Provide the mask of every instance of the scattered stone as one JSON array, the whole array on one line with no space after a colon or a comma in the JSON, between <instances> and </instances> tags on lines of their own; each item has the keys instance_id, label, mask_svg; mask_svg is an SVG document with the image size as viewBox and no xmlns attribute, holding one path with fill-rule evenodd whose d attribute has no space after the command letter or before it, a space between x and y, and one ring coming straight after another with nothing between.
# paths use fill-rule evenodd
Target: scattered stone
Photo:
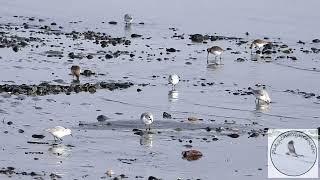
<instances>
[{"instance_id":1,"label":"scattered stone","mask_svg":"<svg viewBox=\"0 0 320 180\"><path fill-rule=\"evenodd\" d=\"M204 41L204 36L200 34L192 34L194 35L190 35L190 37L191 41L200 43Z\"/></svg>"},{"instance_id":2,"label":"scattered stone","mask_svg":"<svg viewBox=\"0 0 320 180\"><path fill-rule=\"evenodd\" d=\"M87 70L87 69L83 71L84 72L80 74L83 75L87 77L92 76L90 75L95 75L95 73L90 70Z\"/></svg>"},{"instance_id":3,"label":"scattered stone","mask_svg":"<svg viewBox=\"0 0 320 180\"><path fill-rule=\"evenodd\" d=\"M149 176L148 179L149 180L162 180L153 176Z\"/></svg>"},{"instance_id":4,"label":"scattered stone","mask_svg":"<svg viewBox=\"0 0 320 180\"><path fill-rule=\"evenodd\" d=\"M167 113L168 112L163 112L163 118L167 119L171 119L172 118L171 114Z\"/></svg>"},{"instance_id":5,"label":"scattered stone","mask_svg":"<svg viewBox=\"0 0 320 180\"><path fill-rule=\"evenodd\" d=\"M52 173L48 176L52 179L57 179L58 178L59 179L63 177L59 175L54 173Z\"/></svg>"},{"instance_id":6,"label":"scattered stone","mask_svg":"<svg viewBox=\"0 0 320 180\"><path fill-rule=\"evenodd\" d=\"M199 119L195 117L188 117L188 121L198 121Z\"/></svg>"},{"instance_id":7,"label":"scattered stone","mask_svg":"<svg viewBox=\"0 0 320 180\"><path fill-rule=\"evenodd\" d=\"M106 59L110 59L114 57L113 56L109 54L106 54L105 57Z\"/></svg>"},{"instance_id":8,"label":"scattered stone","mask_svg":"<svg viewBox=\"0 0 320 180\"><path fill-rule=\"evenodd\" d=\"M98 117L97 115L97 119L99 122L103 122L109 119L111 119L104 115L99 115Z\"/></svg>"},{"instance_id":9,"label":"scattered stone","mask_svg":"<svg viewBox=\"0 0 320 180\"><path fill-rule=\"evenodd\" d=\"M93 59L93 55L90 55L90 54L86 56L88 60L89 59Z\"/></svg>"},{"instance_id":10,"label":"scattered stone","mask_svg":"<svg viewBox=\"0 0 320 180\"><path fill-rule=\"evenodd\" d=\"M320 39L313 39L312 42L315 43L320 43Z\"/></svg>"},{"instance_id":11,"label":"scattered stone","mask_svg":"<svg viewBox=\"0 0 320 180\"><path fill-rule=\"evenodd\" d=\"M32 138L42 139L46 136L42 135L34 134L33 133Z\"/></svg>"},{"instance_id":12,"label":"scattered stone","mask_svg":"<svg viewBox=\"0 0 320 180\"><path fill-rule=\"evenodd\" d=\"M238 138L239 136L239 134L231 133L233 134L230 134L226 135L232 138Z\"/></svg>"},{"instance_id":13,"label":"scattered stone","mask_svg":"<svg viewBox=\"0 0 320 180\"><path fill-rule=\"evenodd\" d=\"M109 21L108 23L112 25L116 25L118 23L115 21Z\"/></svg>"},{"instance_id":14,"label":"scattered stone","mask_svg":"<svg viewBox=\"0 0 320 180\"><path fill-rule=\"evenodd\" d=\"M244 62L246 60L243 58L237 58L237 60L235 61L240 62Z\"/></svg>"},{"instance_id":15,"label":"scattered stone","mask_svg":"<svg viewBox=\"0 0 320 180\"><path fill-rule=\"evenodd\" d=\"M142 37L142 35L136 34L131 34L131 38L137 38Z\"/></svg>"}]
</instances>

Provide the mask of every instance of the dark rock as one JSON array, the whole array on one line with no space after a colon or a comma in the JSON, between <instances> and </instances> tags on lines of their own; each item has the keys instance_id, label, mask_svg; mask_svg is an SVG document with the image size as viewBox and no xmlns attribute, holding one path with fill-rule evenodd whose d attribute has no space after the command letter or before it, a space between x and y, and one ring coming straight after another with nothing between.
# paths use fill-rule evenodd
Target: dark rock
<instances>
[{"instance_id":1,"label":"dark rock","mask_svg":"<svg viewBox=\"0 0 320 180\"><path fill-rule=\"evenodd\" d=\"M14 123L12 121L8 121L7 124L8 125L12 125Z\"/></svg>"},{"instance_id":2,"label":"dark rock","mask_svg":"<svg viewBox=\"0 0 320 180\"><path fill-rule=\"evenodd\" d=\"M230 137L233 138L238 138L240 136L237 134L234 133L226 135Z\"/></svg>"},{"instance_id":3,"label":"dark rock","mask_svg":"<svg viewBox=\"0 0 320 180\"><path fill-rule=\"evenodd\" d=\"M86 55L87 59L93 59L93 55L87 55L87 57Z\"/></svg>"},{"instance_id":4,"label":"dark rock","mask_svg":"<svg viewBox=\"0 0 320 180\"><path fill-rule=\"evenodd\" d=\"M57 174L52 173L48 176L52 179L62 178L63 177Z\"/></svg>"},{"instance_id":5,"label":"dark rock","mask_svg":"<svg viewBox=\"0 0 320 180\"><path fill-rule=\"evenodd\" d=\"M176 52L176 49L172 48L167 48L166 51L169 52Z\"/></svg>"},{"instance_id":6,"label":"dark rock","mask_svg":"<svg viewBox=\"0 0 320 180\"><path fill-rule=\"evenodd\" d=\"M110 59L114 57L113 56L109 54L106 54L105 57L106 59Z\"/></svg>"},{"instance_id":7,"label":"dark rock","mask_svg":"<svg viewBox=\"0 0 320 180\"><path fill-rule=\"evenodd\" d=\"M294 56L291 56L290 59L292 60L296 60L298 59Z\"/></svg>"},{"instance_id":8,"label":"dark rock","mask_svg":"<svg viewBox=\"0 0 320 180\"><path fill-rule=\"evenodd\" d=\"M244 62L246 60L242 58L237 58L237 60L235 61L240 62Z\"/></svg>"},{"instance_id":9,"label":"dark rock","mask_svg":"<svg viewBox=\"0 0 320 180\"><path fill-rule=\"evenodd\" d=\"M191 37L188 39L191 39L191 41L200 43L204 41L204 36L200 34L194 34L189 36Z\"/></svg>"},{"instance_id":10,"label":"dark rock","mask_svg":"<svg viewBox=\"0 0 320 180\"><path fill-rule=\"evenodd\" d=\"M320 39L313 39L312 42L315 43L320 43Z\"/></svg>"},{"instance_id":11,"label":"dark rock","mask_svg":"<svg viewBox=\"0 0 320 180\"><path fill-rule=\"evenodd\" d=\"M131 34L131 38L137 38L142 37L142 35L136 34Z\"/></svg>"},{"instance_id":12,"label":"dark rock","mask_svg":"<svg viewBox=\"0 0 320 180\"><path fill-rule=\"evenodd\" d=\"M24 133L24 130L20 129L17 131L20 133Z\"/></svg>"},{"instance_id":13,"label":"dark rock","mask_svg":"<svg viewBox=\"0 0 320 180\"><path fill-rule=\"evenodd\" d=\"M46 136L42 135L34 134L33 133L32 138L42 139Z\"/></svg>"},{"instance_id":14,"label":"dark rock","mask_svg":"<svg viewBox=\"0 0 320 180\"><path fill-rule=\"evenodd\" d=\"M160 179L153 176L149 176L148 179L149 180L160 180Z\"/></svg>"},{"instance_id":15,"label":"dark rock","mask_svg":"<svg viewBox=\"0 0 320 180\"><path fill-rule=\"evenodd\" d=\"M110 21L107 23L114 25L118 24L117 23L116 21Z\"/></svg>"},{"instance_id":16,"label":"dark rock","mask_svg":"<svg viewBox=\"0 0 320 180\"><path fill-rule=\"evenodd\" d=\"M250 133L249 137L251 138L252 137L258 137L259 135L259 133L255 132L251 132L253 133Z\"/></svg>"},{"instance_id":17,"label":"dark rock","mask_svg":"<svg viewBox=\"0 0 320 180\"><path fill-rule=\"evenodd\" d=\"M13 46L12 48L14 52L18 52L19 49L18 46Z\"/></svg>"},{"instance_id":18,"label":"dark rock","mask_svg":"<svg viewBox=\"0 0 320 180\"><path fill-rule=\"evenodd\" d=\"M87 77L88 77L95 74L96 73L94 73L90 70L84 70L83 73L80 73L83 75Z\"/></svg>"},{"instance_id":19,"label":"dark rock","mask_svg":"<svg viewBox=\"0 0 320 180\"><path fill-rule=\"evenodd\" d=\"M172 118L171 114L167 113L168 112L163 112L163 118L167 119L171 119Z\"/></svg>"},{"instance_id":20,"label":"dark rock","mask_svg":"<svg viewBox=\"0 0 320 180\"><path fill-rule=\"evenodd\" d=\"M99 115L98 117L97 115L97 119L99 122L103 122L109 119L111 119L104 115Z\"/></svg>"},{"instance_id":21,"label":"dark rock","mask_svg":"<svg viewBox=\"0 0 320 180\"><path fill-rule=\"evenodd\" d=\"M141 92L143 90L139 88L138 87L137 92Z\"/></svg>"}]
</instances>

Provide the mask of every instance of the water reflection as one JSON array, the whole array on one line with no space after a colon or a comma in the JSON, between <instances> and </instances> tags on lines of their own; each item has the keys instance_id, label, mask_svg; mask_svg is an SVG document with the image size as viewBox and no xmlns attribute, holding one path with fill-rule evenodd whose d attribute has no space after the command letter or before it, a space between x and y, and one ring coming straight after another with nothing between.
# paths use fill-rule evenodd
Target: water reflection
<instances>
[{"instance_id":1,"label":"water reflection","mask_svg":"<svg viewBox=\"0 0 320 180\"><path fill-rule=\"evenodd\" d=\"M125 23L124 30L126 34L126 36L132 35L131 34L132 27L131 29L132 25L131 23L127 23L126 25Z\"/></svg>"},{"instance_id":2,"label":"water reflection","mask_svg":"<svg viewBox=\"0 0 320 180\"><path fill-rule=\"evenodd\" d=\"M208 64L207 67L209 69L215 70L221 67L222 64L216 63L212 63L214 64Z\"/></svg>"},{"instance_id":3,"label":"water reflection","mask_svg":"<svg viewBox=\"0 0 320 180\"><path fill-rule=\"evenodd\" d=\"M77 80L73 79L71 83L72 85L76 85L80 84L80 80Z\"/></svg>"},{"instance_id":4,"label":"water reflection","mask_svg":"<svg viewBox=\"0 0 320 180\"><path fill-rule=\"evenodd\" d=\"M58 156L66 157L70 155L71 153L71 147L69 147L63 144L54 144L47 150L52 154Z\"/></svg>"},{"instance_id":5,"label":"water reflection","mask_svg":"<svg viewBox=\"0 0 320 180\"><path fill-rule=\"evenodd\" d=\"M176 90L170 90L168 94L168 98L170 102L176 102L179 98L179 92Z\"/></svg>"},{"instance_id":6,"label":"water reflection","mask_svg":"<svg viewBox=\"0 0 320 180\"><path fill-rule=\"evenodd\" d=\"M255 53L251 53L250 58L251 61L260 61L263 56L262 55L262 54Z\"/></svg>"},{"instance_id":7,"label":"water reflection","mask_svg":"<svg viewBox=\"0 0 320 180\"><path fill-rule=\"evenodd\" d=\"M256 103L256 111L263 112L268 112L270 109L270 105L266 103L260 101L259 103Z\"/></svg>"},{"instance_id":8,"label":"water reflection","mask_svg":"<svg viewBox=\"0 0 320 180\"><path fill-rule=\"evenodd\" d=\"M152 147L153 139L153 134L148 133L144 133L140 138L140 145L146 147L150 148Z\"/></svg>"}]
</instances>

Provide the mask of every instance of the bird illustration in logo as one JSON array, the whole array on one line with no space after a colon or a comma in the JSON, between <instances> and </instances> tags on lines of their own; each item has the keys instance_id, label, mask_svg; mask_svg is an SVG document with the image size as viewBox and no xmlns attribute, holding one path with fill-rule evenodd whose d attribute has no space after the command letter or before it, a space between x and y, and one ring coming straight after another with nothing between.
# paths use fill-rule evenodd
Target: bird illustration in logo
<instances>
[{"instance_id":1,"label":"bird illustration in logo","mask_svg":"<svg viewBox=\"0 0 320 180\"><path fill-rule=\"evenodd\" d=\"M290 151L285 154L288 155L295 157L303 157L303 155L301 155L297 154L294 146L294 141L292 140L288 142L288 150Z\"/></svg>"}]
</instances>

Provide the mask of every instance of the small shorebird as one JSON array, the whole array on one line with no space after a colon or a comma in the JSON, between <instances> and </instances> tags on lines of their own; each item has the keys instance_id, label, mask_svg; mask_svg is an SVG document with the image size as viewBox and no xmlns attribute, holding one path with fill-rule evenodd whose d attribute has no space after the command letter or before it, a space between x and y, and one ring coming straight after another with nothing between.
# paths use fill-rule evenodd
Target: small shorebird
<instances>
[{"instance_id":1,"label":"small shorebird","mask_svg":"<svg viewBox=\"0 0 320 180\"><path fill-rule=\"evenodd\" d=\"M271 100L268 93L265 89L260 89L256 90L249 88L251 89L253 94L256 98L256 103L258 104L262 103L259 101L263 101L262 102L267 104L271 103Z\"/></svg>"},{"instance_id":2,"label":"small shorebird","mask_svg":"<svg viewBox=\"0 0 320 180\"><path fill-rule=\"evenodd\" d=\"M252 48L258 47L258 48L260 52L261 55L262 52L261 47L262 49L265 45L270 44L270 42L260 39L255 39L251 44L250 46L251 52L252 55Z\"/></svg>"},{"instance_id":3,"label":"small shorebird","mask_svg":"<svg viewBox=\"0 0 320 180\"><path fill-rule=\"evenodd\" d=\"M45 130L50 133L54 138L54 140L55 142L57 138L58 140L62 141L62 137L63 137L67 135L71 135L72 137L71 130L72 129L65 128L61 126L56 126L56 127L48 129Z\"/></svg>"},{"instance_id":4,"label":"small shorebird","mask_svg":"<svg viewBox=\"0 0 320 180\"><path fill-rule=\"evenodd\" d=\"M78 82L79 80L81 70L79 66L75 65L74 64L71 68L71 74L74 76L72 77L76 76Z\"/></svg>"},{"instance_id":5,"label":"small shorebird","mask_svg":"<svg viewBox=\"0 0 320 180\"><path fill-rule=\"evenodd\" d=\"M207 65L209 62L209 58L208 60L209 56L209 53L213 54L214 56L215 54L215 58L216 60L217 56L220 56L220 63L221 61L221 55L224 50L220 47L218 46L212 46L212 47L207 49Z\"/></svg>"},{"instance_id":6,"label":"small shorebird","mask_svg":"<svg viewBox=\"0 0 320 180\"><path fill-rule=\"evenodd\" d=\"M152 114L148 112L144 113L142 113L140 119L145 125L146 126L146 130L149 130L150 132L151 128L151 124L153 123L154 119Z\"/></svg>"},{"instance_id":7,"label":"small shorebird","mask_svg":"<svg viewBox=\"0 0 320 180\"><path fill-rule=\"evenodd\" d=\"M175 85L178 84L179 80L179 76L176 74L173 74L169 75L168 81L170 85L171 83L172 85L172 90L176 89L175 88Z\"/></svg>"},{"instance_id":8,"label":"small shorebird","mask_svg":"<svg viewBox=\"0 0 320 180\"><path fill-rule=\"evenodd\" d=\"M294 143L294 141L292 140L288 142L288 148L289 152L286 153L286 155L290 155L295 157L304 156L302 155L298 155L295 150Z\"/></svg>"},{"instance_id":9,"label":"small shorebird","mask_svg":"<svg viewBox=\"0 0 320 180\"><path fill-rule=\"evenodd\" d=\"M125 14L124 16L124 20L126 24L132 23L133 19L132 15L129 14Z\"/></svg>"}]
</instances>

